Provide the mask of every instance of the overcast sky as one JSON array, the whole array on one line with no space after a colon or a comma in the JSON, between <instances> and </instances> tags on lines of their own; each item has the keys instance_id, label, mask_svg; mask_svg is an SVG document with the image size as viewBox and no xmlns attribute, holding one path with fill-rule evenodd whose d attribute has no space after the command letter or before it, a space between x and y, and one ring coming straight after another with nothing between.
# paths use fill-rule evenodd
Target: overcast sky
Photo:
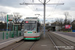
<instances>
[{"instance_id":1,"label":"overcast sky","mask_svg":"<svg viewBox=\"0 0 75 50\"><path fill-rule=\"evenodd\" d=\"M6 12L11 14L15 12L17 12L21 14L22 15L23 15L22 19L26 18L24 17L35 16L35 14L41 14L39 17L41 21L43 18L43 5L30 5L32 6L28 5L21 5L18 3L23 3L24 2L29 3L33 3L32 0L0 0L0 12ZM55 18L60 18L65 19L64 12L69 12L69 14L68 18L72 20L72 16L74 20L75 18L75 0L50 0L49 4L50 3L64 3L64 5L46 5L46 19L48 19L47 23L48 22L50 18L51 21L57 19ZM37 0L34 0L34 3L41 3ZM42 1L43 3L43 0L39 0ZM47 1L49 0L45 0Z\"/></svg>"}]
</instances>

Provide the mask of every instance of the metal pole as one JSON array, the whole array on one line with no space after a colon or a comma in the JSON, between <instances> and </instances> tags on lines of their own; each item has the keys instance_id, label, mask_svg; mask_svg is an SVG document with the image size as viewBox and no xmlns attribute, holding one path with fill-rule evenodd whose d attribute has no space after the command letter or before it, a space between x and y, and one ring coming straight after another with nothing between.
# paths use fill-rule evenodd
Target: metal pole
<instances>
[{"instance_id":1,"label":"metal pole","mask_svg":"<svg viewBox=\"0 0 75 50\"><path fill-rule=\"evenodd\" d=\"M45 12L46 0L44 0L43 6L44 4L44 38L45 36Z\"/></svg>"},{"instance_id":2,"label":"metal pole","mask_svg":"<svg viewBox=\"0 0 75 50\"><path fill-rule=\"evenodd\" d=\"M67 16L65 16L65 21L67 25Z\"/></svg>"},{"instance_id":3,"label":"metal pole","mask_svg":"<svg viewBox=\"0 0 75 50\"><path fill-rule=\"evenodd\" d=\"M14 20L13 22L13 28L12 37L13 35L14 33L15 35L14 30Z\"/></svg>"},{"instance_id":4,"label":"metal pole","mask_svg":"<svg viewBox=\"0 0 75 50\"><path fill-rule=\"evenodd\" d=\"M3 40L4 38L4 31L3 33Z\"/></svg>"},{"instance_id":5,"label":"metal pole","mask_svg":"<svg viewBox=\"0 0 75 50\"><path fill-rule=\"evenodd\" d=\"M7 28L6 39L8 39L8 14L7 17Z\"/></svg>"}]
</instances>

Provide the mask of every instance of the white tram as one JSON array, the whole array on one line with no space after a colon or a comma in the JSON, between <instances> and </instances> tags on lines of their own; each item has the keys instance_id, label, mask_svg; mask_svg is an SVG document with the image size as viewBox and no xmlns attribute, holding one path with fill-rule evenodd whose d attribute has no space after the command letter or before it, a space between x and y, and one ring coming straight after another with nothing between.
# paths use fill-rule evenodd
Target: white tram
<instances>
[{"instance_id":1,"label":"white tram","mask_svg":"<svg viewBox=\"0 0 75 50\"><path fill-rule=\"evenodd\" d=\"M39 19L36 17L28 17L24 19L24 40L39 40L40 38L40 34L41 36L40 31L40 26Z\"/></svg>"}]
</instances>

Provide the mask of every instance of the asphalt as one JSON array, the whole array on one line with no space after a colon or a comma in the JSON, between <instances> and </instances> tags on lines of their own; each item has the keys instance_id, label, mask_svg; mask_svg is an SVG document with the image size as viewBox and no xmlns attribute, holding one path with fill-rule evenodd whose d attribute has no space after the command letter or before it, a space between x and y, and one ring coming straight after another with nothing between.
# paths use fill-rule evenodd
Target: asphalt
<instances>
[{"instance_id":1,"label":"asphalt","mask_svg":"<svg viewBox=\"0 0 75 50\"><path fill-rule=\"evenodd\" d=\"M47 35L46 33L44 37L44 35L42 35L42 38L34 44L34 45L31 50L56 50L54 47L54 46L51 41Z\"/></svg>"},{"instance_id":2,"label":"asphalt","mask_svg":"<svg viewBox=\"0 0 75 50\"><path fill-rule=\"evenodd\" d=\"M73 37L75 37L75 33L73 32L56 32L56 33L65 35Z\"/></svg>"},{"instance_id":3,"label":"asphalt","mask_svg":"<svg viewBox=\"0 0 75 50\"><path fill-rule=\"evenodd\" d=\"M71 33L59 32L51 32L53 33L60 36L73 42L75 42L75 36L74 38L75 34L75 33ZM72 34L73 34L73 35L72 36Z\"/></svg>"}]
</instances>

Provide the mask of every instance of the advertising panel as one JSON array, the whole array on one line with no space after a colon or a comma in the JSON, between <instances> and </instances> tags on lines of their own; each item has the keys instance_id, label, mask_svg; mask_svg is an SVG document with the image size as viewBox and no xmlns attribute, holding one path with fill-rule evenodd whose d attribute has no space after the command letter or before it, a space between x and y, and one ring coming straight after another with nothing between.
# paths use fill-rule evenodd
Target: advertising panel
<instances>
[{"instance_id":1,"label":"advertising panel","mask_svg":"<svg viewBox=\"0 0 75 50\"><path fill-rule=\"evenodd\" d=\"M65 25L65 29L70 29L71 27L71 25Z\"/></svg>"}]
</instances>

